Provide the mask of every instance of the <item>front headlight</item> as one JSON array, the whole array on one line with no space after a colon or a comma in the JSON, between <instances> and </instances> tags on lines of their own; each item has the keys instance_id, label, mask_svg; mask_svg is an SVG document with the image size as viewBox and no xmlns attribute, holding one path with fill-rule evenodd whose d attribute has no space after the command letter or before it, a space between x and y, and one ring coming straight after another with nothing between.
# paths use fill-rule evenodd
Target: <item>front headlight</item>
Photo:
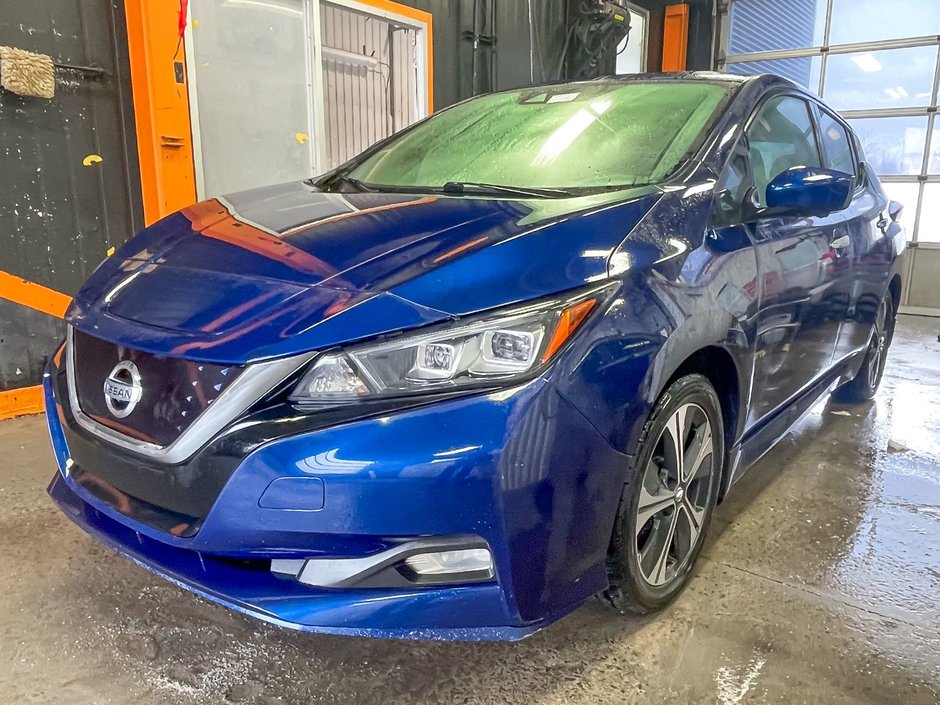
<instances>
[{"instance_id":1,"label":"front headlight","mask_svg":"<svg viewBox=\"0 0 940 705\"><path fill-rule=\"evenodd\" d=\"M532 306L517 307L467 323L458 322L427 333L400 337L391 341L364 344L319 355L291 394L291 401L301 406L321 406L376 397L385 397L454 389L521 378L547 364L588 317L611 292L608 286L568 299Z\"/></svg>"}]
</instances>

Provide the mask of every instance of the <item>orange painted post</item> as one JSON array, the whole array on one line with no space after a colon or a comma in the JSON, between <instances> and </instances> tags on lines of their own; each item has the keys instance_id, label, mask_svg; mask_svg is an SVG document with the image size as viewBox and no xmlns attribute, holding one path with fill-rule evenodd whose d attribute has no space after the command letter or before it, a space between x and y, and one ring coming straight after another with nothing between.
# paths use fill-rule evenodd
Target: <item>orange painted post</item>
<instances>
[{"instance_id":1,"label":"orange painted post","mask_svg":"<svg viewBox=\"0 0 940 705\"><path fill-rule=\"evenodd\" d=\"M433 112L434 82L433 57L433 37L432 18L430 14L427 14L426 23L427 30L426 31L427 81L427 109L429 115Z\"/></svg>"},{"instance_id":2,"label":"orange painted post","mask_svg":"<svg viewBox=\"0 0 940 705\"><path fill-rule=\"evenodd\" d=\"M5 420L19 415L40 413L45 409L41 385L5 391L0 391L0 420Z\"/></svg>"},{"instance_id":3,"label":"orange painted post","mask_svg":"<svg viewBox=\"0 0 940 705\"><path fill-rule=\"evenodd\" d=\"M125 3L131 76L145 223L149 225L165 215L193 203L196 195L185 51L180 35L180 12L185 11L186 3L172 0L135 0Z\"/></svg>"},{"instance_id":4,"label":"orange painted post","mask_svg":"<svg viewBox=\"0 0 940 705\"><path fill-rule=\"evenodd\" d=\"M47 314L61 318L71 302L71 297L46 287L26 280L6 272L0 271L0 298L8 300Z\"/></svg>"},{"instance_id":5,"label":"orange painted post","mask_svg":"<svg viewBox=\"0 0 940 705\"><path fill-rule=\"evenodd\" d=\"M41 312L61 318L71 302L71 297L46 287L26 280L6 272L0 271L0 298L5 299ZM40 413L45 409L41 385L4 391L0 391L0 421L26 414Z\"/></svg>"},{"instance_id":6,"label":"orange painted post","mask_svg":"<svg viewBox=\"0 0 940 705\"><path fill-rule=\"evenodd\" d=\"M686 71L689 13L688 3L668 5L665 9L665 15L663 33L662 72Z\"/></svg>"}]
</instances>

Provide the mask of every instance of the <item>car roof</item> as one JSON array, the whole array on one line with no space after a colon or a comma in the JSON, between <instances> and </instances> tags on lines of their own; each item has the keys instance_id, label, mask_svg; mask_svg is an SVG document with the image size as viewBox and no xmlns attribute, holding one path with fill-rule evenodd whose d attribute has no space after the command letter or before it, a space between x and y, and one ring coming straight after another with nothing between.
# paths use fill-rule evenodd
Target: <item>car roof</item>
<instances>
[{"instance_id":1,"label":"car roof","mask_svg":"<svg viewBox=\"0 0 940 705\"><path fill-rule=\"evenodd\" d=\"M579 86L597 85L599 83L609 84L667 82L694 82L725 83L731 86L739 87L747 83L761 84L761 87L768 88L775 86L782 86L804 90L801 86L785 78L774 74L740 75L714 71L684 71L682 72L651 72L602 76L597 78L578 81L561 80L506 90L501 92L547 88L555 90L569 87L574 90Z\"/></svg>"},{"instance_id":2,"label":"car roof","mask_svg":"<svg viewBox=\"0 0 940 705\"><path fill-rule=\"evenodd\" d=\"M755 77L715 71L682 71L680 72L651 72L611 75L600 77L593 81L608 81L623 82L636 81L640 82L665 81L693 82L697 81L743 83Z\"/></svg>"}]
</instances>

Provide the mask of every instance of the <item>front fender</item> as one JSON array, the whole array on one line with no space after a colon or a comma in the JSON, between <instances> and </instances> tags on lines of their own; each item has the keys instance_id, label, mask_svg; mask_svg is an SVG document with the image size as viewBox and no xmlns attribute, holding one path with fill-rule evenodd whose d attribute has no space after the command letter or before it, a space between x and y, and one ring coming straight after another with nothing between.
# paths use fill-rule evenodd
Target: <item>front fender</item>
<instances>
[{"instance_id":1,"label":"front fender","mask_svg":"<svg viewBox=\"0 0 940 705\"><path fill-rule=\"evenodd\" d=\"M750 399L759 289L756 255L750 244L730 251L715 246L715 238L707 237L711 195L700 191L688 196L668 193L618 249L619 260L630 265L620 276L622 284L607 313L579 338L560 362L553 377L561 392L573 402L618 452L632 454L653 405L681 366L695 354L712 347L728 353L735 367L739 408L745 408ZM733 435L735 441L743 431L744 418L739 413ZM642 257L649 259L656 258L647 266L636 266ZM611 258L611 267L617 266L617 254ZM678 218L684 209L685 219Z\"/></svg>"}]
</instances>

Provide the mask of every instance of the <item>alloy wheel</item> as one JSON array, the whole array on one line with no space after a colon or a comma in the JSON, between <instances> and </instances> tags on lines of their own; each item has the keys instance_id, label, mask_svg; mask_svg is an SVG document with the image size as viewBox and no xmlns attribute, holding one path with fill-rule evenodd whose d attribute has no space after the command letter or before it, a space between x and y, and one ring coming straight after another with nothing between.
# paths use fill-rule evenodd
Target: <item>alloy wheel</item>
<instances>
[{"instance_id":1,"label":"alloy wheel","mask_svg":"<svg viewBox=\"0 0 940 705\"><path fill-rule=\"evenodd\" d=\"M887 303L884 299L880 305L877 313L873 335L870 345L870 362L868 368L868 381L870 389L876 387L886 359L887 335Z\"/></svg>"},{"instance_id":2,"label":"alloy wheel","mask_svg":"<svg viewBox=\"0 0 940 705\"><path fill-rule=\"evenodd\" d=\"M694 403L688 403L679 407L669 419L661 433L653 453L643 473L635 525L636 553L642 578L651 586L662 586L672 581L685 565L695 549L704 524L713 480L713 431L707 415L702 407Z\"/></svg>"}]
</instances>

